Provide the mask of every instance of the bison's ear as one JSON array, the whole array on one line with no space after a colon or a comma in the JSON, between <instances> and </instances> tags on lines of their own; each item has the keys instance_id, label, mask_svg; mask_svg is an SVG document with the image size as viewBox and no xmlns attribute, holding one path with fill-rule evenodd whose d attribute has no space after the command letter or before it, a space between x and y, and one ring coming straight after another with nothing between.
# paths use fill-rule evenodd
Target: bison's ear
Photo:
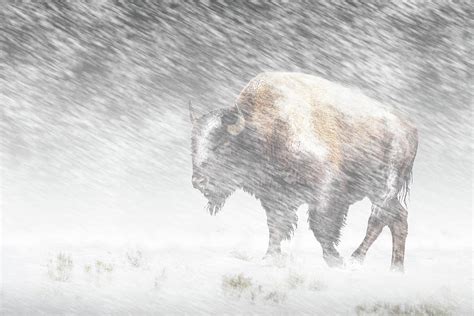
<instances>
[{"instance_id":1,"label":"bison's ear","mask_svg":"<svg viewBox=\"0 0 474 316\"><path fill-rule=\"evenodd\" d=\"M191 102L190 100L188 105L189 109L189 113L191 122L192 123L194 124L196 119L195 120L194 110Z\"/></svg>"},{"instance_id":2,"label":"bison's ear","mask_svg":"<svg viewBox=\"0 0 474 316\"><path fill-rule=\"evenodd\" d=\"M236 106L229 109L225 111L224 115L222 117L222 124L227 127L226 128L228 133L235 136L242 132L245 127L245 119L242 113L237 105Z\"/></svg>"}]
</instances>

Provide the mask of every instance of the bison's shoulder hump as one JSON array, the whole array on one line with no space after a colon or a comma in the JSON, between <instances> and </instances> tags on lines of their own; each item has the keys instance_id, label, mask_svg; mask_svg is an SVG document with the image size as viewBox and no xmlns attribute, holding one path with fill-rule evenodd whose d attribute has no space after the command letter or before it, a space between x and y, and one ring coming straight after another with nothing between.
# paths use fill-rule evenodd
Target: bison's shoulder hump
<instances>
[{"instance_id":1,"label":"bison's shoulder hump","mask_svg":"<svg viewBox=\"0 0 474 316\"><path fill-rule=\"evenodd\" d=\"M248 111L254 111L273 112L269 108L279 108L284 111L288 112L307 111L309 107L317 111L326 111L333 114L339 114L349 119L354 119L366 117L388 117L392 116L390 109L381 103L365 95L357 89L343 86L320 77L301 73L281 72L264 72L253 78L244 88L239 96L238 101L244 107L248 107Z\"/></svg>"}]
</instances>

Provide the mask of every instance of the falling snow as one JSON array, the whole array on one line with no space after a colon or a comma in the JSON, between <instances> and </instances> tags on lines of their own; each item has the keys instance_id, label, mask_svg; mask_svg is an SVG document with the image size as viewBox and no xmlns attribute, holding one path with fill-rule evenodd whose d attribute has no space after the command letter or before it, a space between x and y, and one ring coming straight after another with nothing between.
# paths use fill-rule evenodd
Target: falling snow
<instances>
[{"instance_id":1,"label":"falling snow","mask_svg":"<svg viewBox=\"0 0 474 316\"><path fill-rule=\"evenodd\" d=\"M420 315L470 315L472 311L472 50L471 1L310 1L97 1L2 1L0 13L0 57L2 245L1 312L6 315L31 314L251 314L370 315L387 314ZM240 190L231 196L216 217L205 212L206 198L192 187L191 125L187 103L191 101L198 116L233 105L243 87L257 74L267 71L299 72L319 76L382 103L409 118L418 127L419 143L408 207L408 234L404 274L390 272L391 236L386 228L368 253L363 266L353 265L348 258L364 237L371 206L367 198L351 207L338 248L346 263L342 267L328 268L323 259L321 247L308 228L306 203L298 208L298 227L290 241L283 241L281 257L262 260L269 240L265 212L254 197ZM351 103L346 93L336 97Z\"/></svg>"}]
</instances>

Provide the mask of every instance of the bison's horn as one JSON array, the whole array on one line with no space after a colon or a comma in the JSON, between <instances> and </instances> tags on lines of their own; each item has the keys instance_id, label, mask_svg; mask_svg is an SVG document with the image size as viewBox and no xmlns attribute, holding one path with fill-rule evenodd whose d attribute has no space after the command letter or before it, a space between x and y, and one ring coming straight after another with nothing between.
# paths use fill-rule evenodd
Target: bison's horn
<instances>
[{"instance_id":1,"label":"bison's horn","mask_svg":"<svg viewBox=\"0 0 474 316\"><path fill-rule=\"evenodd\" d=\"M190 100L188 105L189 109L189 113L191 122L193 123L195 122L195 118L194 111L191 101Z\"/></svg>"},{"instance_id":2,"label":"bison's horn","mask_svg":"<svg viewBox=\"0 0 474 316\"><path fill-rule=\"evenodd\" d=\"M236 103L235 106L237 110L237 119L234 123L227 126L227 130L230 134L235 136L242 132L245 127L245 120L244 116L239 107Z\"/></svg>"}]
</instances>

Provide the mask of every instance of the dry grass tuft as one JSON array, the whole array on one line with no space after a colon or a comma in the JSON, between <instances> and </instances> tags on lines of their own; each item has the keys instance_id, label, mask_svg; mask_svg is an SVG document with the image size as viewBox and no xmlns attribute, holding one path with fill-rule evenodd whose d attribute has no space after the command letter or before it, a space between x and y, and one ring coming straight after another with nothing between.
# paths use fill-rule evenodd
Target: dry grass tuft
<instances>
[{"instance_id":1,"label":"dry grass tuft","mask_svg":"<svg viewBox=\"0 0 474 316\"><path fill-rule=\"evenodd\" d=\"M236 293L240 297L243 291L250 288L252 285L252 281L250 277L245 277L241 272L241 274L233 276L224 276L222 282L222 288L227 292L231 292Z\"/></svg>"},{"instance_id":2,"label":"dry grass tuft","mask_svg":"<svg viewBox=\"0 0 474 316\"><path fill-rule=\"evenodd\" d=\"M97 274L107 273L111 273L114 269L114 268L113 264L104 262L99 260L98 259L95 263L95 266Z\"/></svg>"},{"instance_id":3,"label":"dry grass tuft","mask_svg":"<svg viewBox=\"0 0 474 316\"><path fill-rule=\"evenodd\" d=\"M241 298L250 300L253 304L257 301L265 302L278 303L282 303L287 299L287 295L283 292L278 290L273 289L269 290L265 290L263 286L259 284L255 284L250 277L246 277L242 273L237 275L231 276L223 276L222 286L224 293L233 297Z\"/></svg>"},{"instance_id":4,"label":"dry grass tuft","mask_svg":"<svg viewBox=\"0 0 474 316\"><path fill-rule=\"evenodd\" d=\"M290 273L286 281L290 289L295 289L303 286L305 282L305 277L302 275L294 273Z\"/></svg>"},{"instance_id":5,"label":"dry grass tuft","mask_svg":"<svg viewBox=\"0 0 474 316\"><path fill-rule=\"evenodd\" d=\"M132 250L127 252L126 255L128 263L132 266L132 267L137 268L143 265L144 260L142 251L137 249L138 250Z\"/></svg>"},{"instance_id":6,"label":"dry grass tuft","mask_svg":"<svg viewBox=\"0 0 474 316\"><path fill-rule=\"evenodd\" d=\"M360 305L356 307L355 311L358 316L379 315L396 316L441 316L454 315L447 307L435 304L400 304L380 303L376 303L372 305Z\"/></svg>"},{"instance_id":7,"label":"dry grass tuft","mask_svg":"<svg viewBox=\"0 0 474 316\"><path fill-rule=\"evenodd\" d=\"M56 281L65 282L71 279L73 268L73 261L70 255L60 252L54 259L50 259L47 266L48 271L48 275L52 280Z\"/></svg>"}]
</instances>

